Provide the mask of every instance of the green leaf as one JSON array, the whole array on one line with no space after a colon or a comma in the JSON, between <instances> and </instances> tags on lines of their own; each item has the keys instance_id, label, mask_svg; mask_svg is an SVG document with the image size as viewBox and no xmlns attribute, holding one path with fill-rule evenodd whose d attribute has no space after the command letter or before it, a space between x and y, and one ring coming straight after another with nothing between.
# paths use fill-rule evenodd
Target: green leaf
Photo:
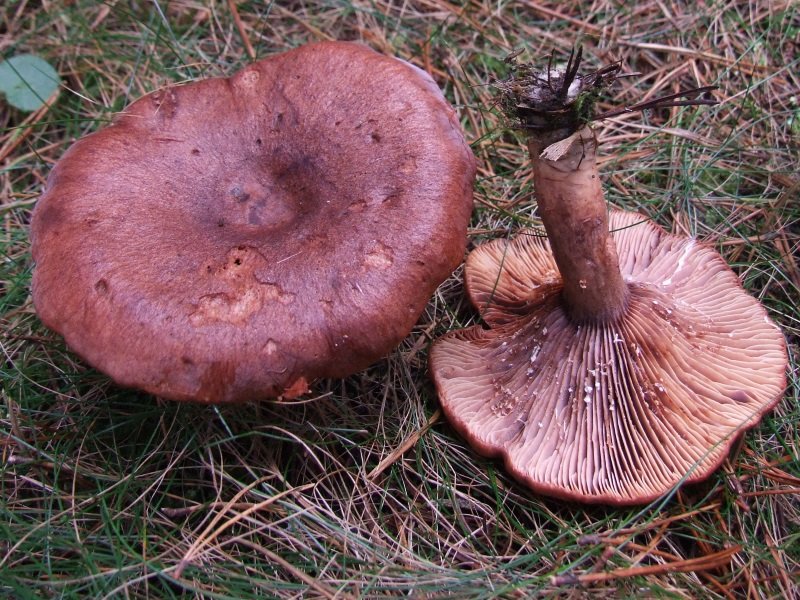
<instances>
[{"instance_id":1,"label":"green leaf","mask_svg":"<svg viewBox=\"0 0 800 600\"><path fill-rule=\"evenodd\" d=\"M5 94L7 102L16 108L23 111L33 111L41 107L60 85L60 78L56 70L47 62L38 56L29 54L22 54L10 58L0 64L0 93Z\"/></svg>"}]
</instances>

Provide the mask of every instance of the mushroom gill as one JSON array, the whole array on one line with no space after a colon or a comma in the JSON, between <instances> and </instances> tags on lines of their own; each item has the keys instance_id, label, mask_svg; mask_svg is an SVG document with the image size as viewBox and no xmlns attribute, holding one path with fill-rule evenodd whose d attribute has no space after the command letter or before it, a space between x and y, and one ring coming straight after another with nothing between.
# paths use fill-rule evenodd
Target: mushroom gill
<instances>
[{"instance_id":1,"label":"mushroom gill","mask_svg":"<svg viewBox=\"0 0 800 600\"><path fill-rule=\"evenodd\" d=\"M570 317L562 300L562 283L547 240L529 231L510 241L496 240L480 246L468 256L465 275L469 298L488 324L449 333L435 343L429 361L443 409L454 426L482 455L502 457L511 473L533 489L549 495L592 503L627 504L651 501L683 481L699 480L717 467L740 432L754 425L778 400L784 387L785 347L783 337L759 303L743 290L736 276L717 253L699 242L669 234L636 213L611 211L609 221L628 295L625 309L619 318L580 324Z\"/></svg>"}]
</instances>

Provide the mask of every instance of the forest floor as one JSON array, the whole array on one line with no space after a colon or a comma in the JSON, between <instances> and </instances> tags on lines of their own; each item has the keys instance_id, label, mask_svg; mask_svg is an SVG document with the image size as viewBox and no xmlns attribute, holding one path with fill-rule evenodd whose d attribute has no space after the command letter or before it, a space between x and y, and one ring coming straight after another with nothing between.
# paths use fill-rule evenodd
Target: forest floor
<instances>
[{"instance_id":1,"label":"forest floor","mask_svg":"<svg viewBox=\"0 0 800 600\"><path fill-rule=\"evenodd\" d=\"M798 353L800 349L800 174L800 14L792 1L708 1L688 6L672 0L561 2L467 0L276 2L13 0L0 6L0 57L33 52L54 65L64 83L49 105L25 114L0 101L0 338L3 405L0 424L0 595L9 597L178 598L533 597L800 598L800 459ZM682 488L649 505L632 508L587 507L541 497L513 481L499 463L478 456L444 420L426 368L430 342L445 331L481 322L464 300L461 268L441 286L409 336L391 355L350 378L315 382L310 394L299 399L219 407L176 403L119 387L68 351L62 339L39 323L30 298L31 255L28 234L31 213L54 164L75 139L101 128L137 97L170 84L232 73L257 58L325 39L356 40L429 71L455 107L479 165L469 247L538 222L524 140L500 115L492 82L508 75L507 55L521 48L525 61L567 56L574 45L582 44L588 65L620 60L624 71L641 73L623 80L600 105L610 109L693 86L718 85L716 107L676 107L614 117L598 123L604 188L610 205L641 212L672 232L690 235L718 250L787 336L790 362L786 396L707 482Z\"/></svg>"}]
</instances>

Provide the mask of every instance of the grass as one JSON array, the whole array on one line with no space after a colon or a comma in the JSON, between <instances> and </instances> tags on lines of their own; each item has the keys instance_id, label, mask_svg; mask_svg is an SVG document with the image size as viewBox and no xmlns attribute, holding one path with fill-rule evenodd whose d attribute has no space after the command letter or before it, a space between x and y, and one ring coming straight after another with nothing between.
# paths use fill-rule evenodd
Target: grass
<instances>
[{"instance_id":1,"label":"grass","mask_svg":"<svg viewBox=\"0 0 800 600\"><path fill-rule=\"evenodd\" d=\"M401 3L373 0L279 3L193 2L10 1L0 7L0 57L34 51L56 66L65 83L52 107L27 116L0 104L0 334L3 413L0 417L0 594L10 597L185 598L444 596L478 598L523 597L800 598L800 406L798 402L800 193L799 16L791 1L715 0L686 10L676 2L508 2L427 0ZM442 419L425 367L431 338L478 320L463 298L459 272L441 286L412 333L387 359L348 379L316 382L311 397L288 403L265 402L237 407L183 406L117 387L69 353L61 339L38 323L27 289L32 268L27 233L30 214L52 165L75 139L99 128L136 97L171 83L230 73L257 57L327 38L358 40L429 69L456 107L480 165L470 243L510 233L537 220L521 136L504 128L488 82L504 72L503 58L517 47L536 59L583 42L589 61L617 59L642 76L625 80L607 106L631 103L685 86L718 84L719 106L619 116L599 124L607 199L615 206L641 211L671 230L694 236L718 248L750 292L761 300L788 337L791 364L786 398L745 438L739 452L705 483L678 491L661 502L633 509L586 508L535 496L511 481L499 465L476 456Z\"/></svg>"}]
</instances>

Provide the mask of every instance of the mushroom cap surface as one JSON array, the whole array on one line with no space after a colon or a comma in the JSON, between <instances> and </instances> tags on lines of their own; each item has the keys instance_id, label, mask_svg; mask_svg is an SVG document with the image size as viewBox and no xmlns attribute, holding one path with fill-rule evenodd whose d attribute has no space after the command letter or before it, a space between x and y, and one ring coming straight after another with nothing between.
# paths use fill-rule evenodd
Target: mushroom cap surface
<instances>
[{"instance_id":1,"label":"mushroom cap surface","mask_svg":"<svg viewBox=\"0 0 800 600\"><path fill-rule=\"evenodd\" d=\"M302 393L310 379L350 375L387 354L408 334L435 289L463 259L476 164L455 115L432 79L419 68L354 43L330 42L309 45L253 63L229 78L209 79L154 92L132 103L111 125L76 142L54 168L32 218L33 300L42 322L63 335L69 347L120 384L178 400L229 402Z\"/></svg>"},{"instance_id":2,"label":"mushroom cap surface","mask_svg":"<svg viewBox=\"0 0 800 600\"><path fill-rule=\"evenodd\" d=\"M482 455L503 458L511 474L539 493L582 502L621 505L650 502L680 483L702 480L717 468L735 440L778 402L785 388L786 349L784 337L761 305L744 291L738 279L717 252L693 240L670 234L634 212L612 211L609 222L631 299L622 318L606 324L578 325L569 320L560 300L561 279L546 240L528 231L511 241L495 240L478 247L467 257L466 280L469 296L487 324L448 333L433 344L429 365L444 411L457 431Z\"/></svg>"}]
</instances>

